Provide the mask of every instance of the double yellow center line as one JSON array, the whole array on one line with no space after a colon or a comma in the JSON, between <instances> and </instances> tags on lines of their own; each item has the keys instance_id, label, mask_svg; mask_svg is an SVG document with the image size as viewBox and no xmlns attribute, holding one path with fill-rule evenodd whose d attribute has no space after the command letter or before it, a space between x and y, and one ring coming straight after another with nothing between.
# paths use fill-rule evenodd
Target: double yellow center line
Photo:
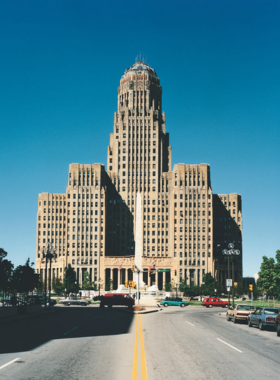
<instances>
[{"instance_id":1,"label":"double yellow center line","mask_svg":"<svg viewBox=\"0 0 280 380\"><path fill-rule=\"evenodd\" d=\"M142 380L148 380L147 373L146 361L145 356L145 352L143 334L141 318L142 317L137 315L136 318L135 336L134 353L133 359L132 374L132 380L137 380L137 375L138 369L137 371L138 357L138 330L140 333L140 345L141 351L140 349L141 357L141 366Z\"/></svg>"}]
</instances>

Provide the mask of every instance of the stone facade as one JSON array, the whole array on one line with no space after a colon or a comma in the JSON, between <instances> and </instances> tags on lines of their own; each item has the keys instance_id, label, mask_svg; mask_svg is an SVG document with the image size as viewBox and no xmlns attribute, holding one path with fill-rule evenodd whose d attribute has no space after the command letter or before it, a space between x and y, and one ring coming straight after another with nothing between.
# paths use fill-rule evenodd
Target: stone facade
<instances>
[{"instance_id":1,"label":"stone facade","mask_svg":"<svg viewBox=\"0 0 280 380\"><path fill-rule=\"evenodd\" d=\"M147 271L154 265L159 269L171 269L168 273L143 274L143 281L149 285L155 282L161 289L165 282L178 282L187 276L189 284L201 285L203 274L211 272L223 288L226 276L226 263L221 255L221 250L227 247L228 242L234 242L241 254L236 263L236 278L242 276L242 230L241 196L237 194L223 195L216 195L212 193L210 174L210 166L206 164L193 165L177 164L171 170L171 149L165 123L165 115L161 108L162 100L162 90L158 76L154 70L142 62L138 62L124 72L118 88L118 111L114 116L114 125L107 151L107 172L102 164L87 165L73 164L69 165L69 175L66 194L39 194L38 205L36 263L37 272L44 276L43 270L44 266L40 251L47 241L51 241L57 248L57 262L53 263L51 276L63 277L65 268L69 263L75 269L79 283L81 284L84 273L89 272L93 281L100 281L102 289L109 279L113 279L115 288L126 280L133 280L131 268L135 261L136 207L137 194L141 196L137 213L142 219L142 228L138 227L137 242L142 251L142 268ZM142 235L139 245L139 230ZM140 203L143 211L138 211Z\"/></svg>"}]
</instances>

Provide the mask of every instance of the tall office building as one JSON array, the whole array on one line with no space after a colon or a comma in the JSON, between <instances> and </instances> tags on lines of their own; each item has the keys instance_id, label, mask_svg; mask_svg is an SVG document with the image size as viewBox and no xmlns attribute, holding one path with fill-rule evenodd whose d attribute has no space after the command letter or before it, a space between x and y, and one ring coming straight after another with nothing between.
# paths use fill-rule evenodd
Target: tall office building
<instances>
[{"instance_id":1,"label":"tall office building","mask_svg":"<svg viewBox=\"0 0 280 380\"><path fill-rule=\"evenodd\" d=\"M115 288L126 280L132 280L131 268L135 260L135 245L141 247L142 253L143 280L148 286L155 282L161 290L166 282L175 283L186 277L189 284L200 285L204 274L210 272L224 289L227 267L221 252L229 242L234 242L241 254L236 262L235 278L242 277L242 229L241 196L237 194L223 195L213 195L212 190L209 164L192 165L177 164L171 169L171 149L165 123L165 115L162 111L162 90L159 79L154 69L142 62L137 62L123 73L118 90L118 109L114 116L114 125L107 151L107 172L102 164L70 164L66 194L41 193L38 200L36 266L37 270L44 277L44 264L41 254L42 247L49 241L57 248L57 262L53 264L51 276L63 278L66 266L70 264L74 268L80 285L85 272L90 273L92 280L101 282L101 289L111 278ZM156 269L170 270L149 275L148 270L155 265ZM139 230L135 231L136 217L141 219L143 224ZM140 201L136 209L136 195L140 193Z\"/></svg>"}]
</instances>

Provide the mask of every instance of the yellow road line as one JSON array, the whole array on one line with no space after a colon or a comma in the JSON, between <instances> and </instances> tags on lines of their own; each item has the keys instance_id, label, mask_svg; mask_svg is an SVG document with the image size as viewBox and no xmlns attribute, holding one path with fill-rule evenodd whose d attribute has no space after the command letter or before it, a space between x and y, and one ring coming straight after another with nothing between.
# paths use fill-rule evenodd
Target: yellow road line
<instances>
[{"instance_id":1,"label":"yellow road line","mask_svg":"<svg viewBox=\"0 0 280 380\"><path fill-rule=\"evenodd\" d=\"M135 336L134 353L133 359L132 376L132 380L137 380L137 368L138 350L138 316L136 316Z\"/></svg>"},{"instance_id":2,"label":"yellow road line","mask_svg":"<svg viewBox=\"0 0 280 380\"><path fill-rule=\"evenodd\" d=\"M147 369L145 356L145 352L144 343L142 327L141 316L139 316L139 321L140 335L141 353L141 366L142 376L142 380L148 380L147 373Z\"/></svg>"}]
</instances>

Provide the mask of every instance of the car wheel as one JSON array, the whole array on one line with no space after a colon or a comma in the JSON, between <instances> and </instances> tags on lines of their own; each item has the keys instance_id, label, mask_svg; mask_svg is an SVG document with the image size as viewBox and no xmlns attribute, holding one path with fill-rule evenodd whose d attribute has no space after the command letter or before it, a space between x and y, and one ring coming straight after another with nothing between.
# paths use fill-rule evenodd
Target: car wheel
<instances>
[{"instance_id":1,"label":"car wheel","mask_svg":"<svg viewBox=\"0 0 280 380\"><path fill-rule=\"evenodd\" d=\"M164 303L164 307L168 307L168 303Z\"/></svg>"},{"instance_id":2,"label":"car wheel","mask_svg":"<svg viewBox=\"0 0 280 380\"><path fill-rule=\"evenodd\" d=\"M248 327L252 327L252 324L250 319L248 317Z\"/></svg>"},{"instance_id":3,"label":"car wheel","mask_svg":"<svg viewBox=\"0 0 280 380\"><path fill-rule=\"evenodd\" d=\"M231 319L227 313L226 319L228 320L226 321L231 321Z\"/></svg>"},{"instance_id":4,"label":"car wheel","mask_svg":"<svg viewBox=\"0 0 280 380\"><path fill-rule=\"evenodd\" d=\"M209 306L211 309L213 305L209 305Z\"/></svg>"},{"instance_id":5,"label":"car wheel","mask_svg":"<svg viewBox=\"0 0 280 380\"><path fill-rule=\"evenodd\" d=\"M235 315L233 318L233 323L235 324L237 321Z\"/></svg>"},{"instance_id":6,"label":"car wheel","mask_svg":"<svg viewBox=\"0 0 280 380\"><path fill-rule=\"evenodd\" d=\"M280 324L278 323L276 329L278 338L279 336L280 338Z\"/></svg>"},{"instance_id":7,"label":"car wheel","mask_svg":"<svg viewBox=\"0 0 280 380\"><path fill-rule=\"evenodd\" d=\"M182 307L184 307L187 306L183 303L182 302L180 306Z\"/></svg>"},{"instance_id":8,"label":"car wheel","mask_svg":"<svg viewBox=\"0 0 280 380\"><path fill-rule=\"evenodd\" d=\"M66 304L69 306L72 304L70 303Z\"/></svg>"},{"instance_id":9,"label":"car wheel","mask_svg":"<svg viewBox=\"0 0 280 380\"><path fill-rule=\"evenodd\" d=\"M259 328L260 330L264 330L264 327L262 321L259 321Z\"/></svg>"}]
</instances>

